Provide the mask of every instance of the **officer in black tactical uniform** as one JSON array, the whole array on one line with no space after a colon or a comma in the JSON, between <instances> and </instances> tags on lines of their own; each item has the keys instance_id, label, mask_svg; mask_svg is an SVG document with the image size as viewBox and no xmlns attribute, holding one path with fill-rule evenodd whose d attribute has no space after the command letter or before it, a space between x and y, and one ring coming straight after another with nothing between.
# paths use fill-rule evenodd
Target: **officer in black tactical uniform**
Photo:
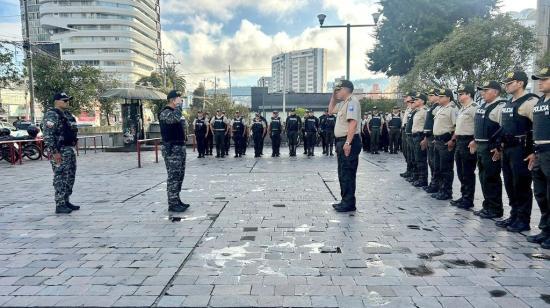
<instances>
[{"instance_id":1,"label":"officer in black tactical uniform","mask_svg":"<svg viewBox=\"0 0 550 308\"><path fill-rule=\"evenodd\" d=\"M304 124L307 143L307 153L308 157L310 157L314 156L314 152L315 146L317 142L316 137L317 137L317 133L319 129L319 119L313 115L314 114L308 111L306 115L305 122Z\"/></svg>"},{"instance_id":2,"label":"officer in black tactical uniform","mask_svg":"<svg viewBox=\"0 0 550 308\"><path fill-rule=\"evenodd\" d=\"M383 118L380 114L376 106L374 106L372 113L367 120L367 124L368 130L370 137L370 148L372 154L379 154L379 146L381 133L381 129L383 124Z\"/></svg>"},{"instance_id":3,"label":"officer in black tactical uniform","mask_svg":"<svg viewBox=\"0 0 550 308\"><path fill-rule=\"evenodd\" d=\"M228 118L227 122L227 126L228 130L226 135L224 137L224 141L223 145L224 155L228 157L231 143L231 124ZM222 110L222 114L225 119L226 117L226 112Z\"/></svg>"},{"instance_id":4,"label":"officer in black tactical uniform","mask_svg":"<svg viewBox=\"0 0 550 308\"><path fill-rule=\"evenodd\" d=\"M282 129L282 122L279 116L279 112L277 111L273 111L273 116L272 114L271 120L268 127L268 133L271 139L272 147L272 153L271 157L279 157L280 155L280 149Z\"/></svg>"},{"instance_id":5,"label":"officer in black tactical uniform","mask_svg":"<svg viewBox=\"0 0 550 308\"><path fill-rule=\"evenodd\" d=\"M255 156L253 157L257 158L261 157L262 150L263 146L263 139L266 133L267 128L264 122L261 118L261 117L260 113L256 113L251 125L252 137L253 137L254 145Z\"/></svg>"},{"instance_id":6,"label":"officer in black tactical uniform","mask_svg":"<svg viewBox=\"0 0 550 308\"><path fill-rule=\"evenodd\" d=\"M193 123L195 138L196 138L198 154L198 158L204 158L206 154L207 138L209 127L207 124L206 120L203 115L204 115L202 111L199 111L196 118Z\"/></svg>"},{"instance_id":7,"label":"officer in black tactical uniform","mask_svg":"<svg viewBox=\"0 0 550 308\"><path fill-rule=\"evenodd\" d=\"M214 138L216 146L216 158L221 158L225 157L225 139L229 132L229 123L227 119L223 116L221 110L217 110L216 115L212 118L210 122L211 128L214 133Z\"/></svg>"},{"instance_id":8,"label":"officer in black tactical uniform","mask_svg":"<svg viewBox=\"0 0 550 308\"><path fill-rule=\"evenodd\" d=\"M180 212L184 212L190 206L181 201L179 196L184 178L185 174L186 158L186 125L185 120L182 114L182 108L181 93L173 89L167 96L168 104L163 108L159 114L159 120L162 139L162 155L164 159L167 171L167 192L169 211Z\"/></svg>"},{"instance_id":9,"label":"officer in black tactical uniform","mask_svg":"<svg viewBox=\"0 0 550 308\"><path fill-rule=\"evenodd\" d=\"M543 249L550 249L550 98L550 66L546 66L536 75L532 76L532 80L539 80L539 90L544 94L535 106L533 112L533 137L535 145L535 154L529 157L529 166L532 172L534 191L534 195L541 212L541 218L539 224L540 233L536 235L528 236L527 241L540 244Z\"/></svg>"},{"instance_id":10,"label":"officer in black tactical uniform","mask_svg":"<svg viewBox=\"0 0 550 308\"><path fill-rule=\"evenodd\" d=\"M423 188L426 192L430 194L435 193L439 190L435 173L434 159L435 151L435 147L433 133L434 116L436 111L439 106L439 90L434 88L433 88L428 91L428 99L430 106L427 111L426 120L424 127L424 134L425 136L422 142L422 147L427 149L428 165L430 170L431 178L429 185Z\"/></svg>"},{"instance_id":11,"label":"officer in black tactical uniform","mask_svg":"<svg viewBox=\"0 0 550 308\"><path fill-rule=\"evenodd\" d=\"M322 154L324 155L328 154L326 151L327 138L326 133L326 125L325 121L327 116L328 116L328 110L325 110L324 114L319 117L319 135L321 139L322 147L323 151Z\"/></svg>"},{"instance_id":12,"label":"officer in black tactical uniform","mask_svg":"<svg viewBox=\"0 0 550 308\"><path fill-rule=\"evenodd\" d=\"M205 155L210 156L212 156L213 149L214 145L214 134L211 126L210 125L210 116L209 112L205 112L205 119L207 126L206 147Z\"/></svg>"},{"instance_id":13,"label":"officer in black tactical uniform","mask_svg":"<svg viewBox=\"0 0 550 308\"><path fill-rule=\"evenodd\" d=\"M263 154L263 150L264 146L265 138L267 136L267 128L263 135L262 138L261 151L260 156L264 155ZM260 112L257 112L260 114L260 118L264 124L266 128L268 127L268 124L266 118L262 116Z\"/></svg>"},{"instance_id":14,"label":"officer in black tactical uniform","mask_svg":"<svg viewBox=\"0 0 550 308\"><path fill-rule=\"evenodd\" d=\"M239 111L236 111L236 115L231 123L232 135L234 142L235 158L241 157L244 153L244 147L246 146L245 139L246 129L246 125L245 121L241 116Z\"/></svg>"},{"instance_id":15,"label":"officer in black tactical uniform","mask_svg":"<svg viewBox=\"0 0 550 308\"><path fill-rule=\"evenodd\" d=\"M50 160L54 174L53 183L55 192L56 214L68 214L80 208L69 201L74 186L76 169L76 161L75 148L78 138L78 130L75 119L68 110L69 102L72 98L62 91L54 96L54 107L46 112L43 119L43 132L44 146L51 155Z\"/></svg>"},{"instance_id":16,"label":"officer in black tactical uniform","mask_svg":"<svg viewBox=\"0 0 550 308\"><path fill-rule=\"evenodd\" d=\"M307 151L308 147L306 135L305 126L306 120L310 111L306 110L305 113L304 117L302 121L303 125L301 129L301 138L303 142L304 151L303 154L306 155L309 153Z\"/></svg>"},{"instance_id":17,"label":"officer in black tactical uniform","mask_svg":"<svg viewBox=\"0 0 550 308\"><path fill-rule=\"evenodd\" d=\"M387 116L386 122L388 123L389 135L389 146L390 154L398 154L399 142L401 132L402 122L400 111L398 106L394 106L391 114Z\"/></svg>"},{"instance_id":18,"label":"officer in black tactical uniform","mask_svg":"<svg viewBox=\"0 0 550 308\"><path fill-rule=\"evenodd\" d=\"M325 155L327 155L334 156L333 151L335 138L334 136L334 132L336 121L336 116L333 114L329 114L325 119L325 126L326 144Z\"/></svg>"},{"instance_id":19,"label":"officer in black tactical uniform","mask_svg":"<svg viewBox=\"0 0 550 308\"><path fill-rule=\"evenodd\" d=\"M298 144L298 135L301 130L302 124L301 118L296 115L295 110L293 110L287 118L285 124L285 128L287 135L288 142L289 148L289 153L290 157L295 157Z\"/></svg>"},{"instance_id":20,"label":"officer in black tactical uniform","mask_svg":"<svg viewBox=\"0 0 550 308\"><path fill-rule=\"evenodd\" d=\"M497 144L497 133L500 128L500 120L501 110L506 101L498 99L503 89L498 81L489 81L477 89L481 92L485 102L477 109L475 117L475 140L471 143L470 148L475 150L477 158L478 173L482 191L484 198L481 210L473 213L481 218L490 219L503 217L502 187L501 172L501 161L493 161L493 153L500 148L500 144Z\"/></svg>"},{"instance_id":21,"label":"officer in black tactical uniform","mask_svg":"<svg viewBox=\"0 0 550 308\"><path fill-rule=\"evenodd\" d=\"M528 168L528 162L524 159L534 152L532 129L532 119L534 105L538 102L538 97L525 91L528 81L527 75L522 70L508 74L503 83L507 86L505 91L513 97L503 106L501 114L501 130L500 134L503 147L502 152L495 152L494 160L501 158L504 183L511 208L510 217L495 224L499 227L503 227L512 232L521 232L530 230L530 221L533 196L531 187L532 179L531 174Z\"/></svg>"}]
</instances>

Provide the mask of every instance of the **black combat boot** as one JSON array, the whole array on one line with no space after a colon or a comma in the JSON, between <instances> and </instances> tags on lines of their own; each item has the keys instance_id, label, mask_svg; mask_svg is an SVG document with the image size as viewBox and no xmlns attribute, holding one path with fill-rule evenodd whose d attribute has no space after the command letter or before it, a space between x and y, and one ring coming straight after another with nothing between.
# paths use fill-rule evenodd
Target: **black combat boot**
<instances>
[{"instance_id":1,"label":"black combat boot","mask_svg":"<svg viewBox=\"0 0 550 308\"><path fill-rule=\"evenodd\" d=\"M71 209L64 205L57 205L56 208L55 213L58 214L69 214L73 211Z\"/></svg>"}]
</instances>

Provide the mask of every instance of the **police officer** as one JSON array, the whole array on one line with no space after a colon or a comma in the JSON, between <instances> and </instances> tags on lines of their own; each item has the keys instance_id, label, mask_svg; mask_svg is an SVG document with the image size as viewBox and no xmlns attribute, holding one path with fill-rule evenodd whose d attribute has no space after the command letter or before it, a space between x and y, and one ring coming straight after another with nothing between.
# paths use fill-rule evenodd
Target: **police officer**
<instances>
[{"instance_id":1,"label":"police officer","mask_svg":"<svg viewBox=\"0 0 550 308\"><path fill-rule=\"evenodd\" d=\"M412 143L412 147L414 154L415 173L414 180L412 183L414 187L423 187L428 185L428 175L427 154L427 150L422 148L421 143L424 138L424 128L427 112L425 105L428 99L426 94L419 92L417 92L414 97L414 105L415 111L412 120L411 131Z\"/></svg>"},{"instance_id":2,"label":"police officer","mask_svg":"<svg viewBox=\"0 0 550 308\"><path fill-rule=\"evenodd\" d=\"M372 114L368 117L367 122L367 126L370 137L370 148L372 154L378 154L380 138L382 131L381 131L384 119L380 113L375 105L373 108Z\"/></svg>"},{"instance_id":3,"label":"police officer","mask_svg":"<svg viewBox=\"0 0 550 308\"><path fill-rule=\"evenodd\" d=\"M308 111L306 115L305 121L304 124L307 143L307 153L308 157L310 157L314 156L314 152L315 146L317 142L316 136L319 129L319 120L318 118L314 116L312 112Z\"/></svg>"},{"instance_id":4,"label":"police officer","mask_svg":"<svg viewBox=\"0 0 550 308\"><path fill-rule=\"evenodd\" d=\"M304 150L303 154L306 155L308 154L308 147L306 135L305 126L306 121L309 114L309 110L306 110L304 117L302 121L303 125L301 130L304 149Z\"/></svg>"},{"instance_id":5,"label":"police officer","mask_svg":"<svg viewBox=\"0 0 550 308\"><path fill-rule=\"evenodd\" d=\"M183 212L190 206L181 201L179 196L184 178L185 174L186 158L186 137L185 128L186 126L185 119L182 114L182 106L181 93L173 89L167 96L168 103L159 114L159 120L163 144L162 147L162 155L164 159L167 171L167 192L169 211L179 212Z\"/></svg>"},{"instance_id":6,"label":"police officer","mask_svg":"<svg viewBox=\"0 0 550 308\"><path fill-rule=\"evenodd\" d=\"M209 129L209 125L207 125L207 121L204 117L204 113L202 111L198 111L197 117L193 122L194 132L197 144L198 158L204 158L206 153L206 145L207 137Z\"/></svg>"},{"instance_id":7,"label":"police officer","mask_svg":"<svg viewBox=\"0 0 550 308\"><path fill-rule=\"evenodd\" d=\"M280 155L281 134L282 132L282 122L279 116L279 112L277 111L273 111L273 115L271 118L271 122L269 123L268 130L268 134L270 135L272 146L272 153L271 157L279 157Z\"/></svg>"},{"instance_id":8,"label":"police officer","mask_svg":"<svg viewBox=\"0 0 550 308\"><path fill-rule=\"evenodd\" d=\"M77 143L77 137L78 131L75 118L68 112L69 103L72 98L62 91L54 95L54 107L47 111L44 116L43 123L44 123L43 132L44 146L51 155L50 161L54 175L53 180L53 184L55 192L56 214L68 214L75 210L79 210L80 207L72 204L69 200L74 186L76 169L76 157L74 148Z\"/></svg>"},{"instance_id":9,"label":"police officer","mask_svg":"<svg viewBox=\"0 0 550 308\"><path fill-rule=\"evenodd\" d=\"M333 152L334 142L334 130L336 122L336 116L333 114L328 114L325 120L326 132L325 130L326 138L326 147L325 151L326 155L334 156Z\"/></svg>"},{"instance_id":10,"label":"police officer","mask_svg":"<svg viewBox=\"0 0 550 308\"><path fill-rule=\"evenodd\" d=\"M435 113L439 107L438 103L439 101L439 89L431 88L428 92L428 99L430 106L427 112L425 125L424 128L424 133L425 137L421 144L422 148L427 149L428 165L430 170L431 178L429 185L423 188L426 192L431 194L437 192L438 188L434 174L434 157L435 147L433 135L433 131L434 117Z\"/></svg>"},{"instance_id":11,"label":"police officer","mask_svg":"<svg viewBox=\"0 0 550 308\"><path fill-rule=\"evenodd\" d=\"M224 137L224 143L223 145L224 155L227 156L229 155L229 152L231 144L231 122L228 118L227 123L228 123L227 126L228 132ZM226 112L222 110L222 114L225 119L226 117Z\"/></svg>"},{"instance_id":12,"label":"police officer","mask_svg":"<svg viewBox=\"0 0 550 308\"><path fill-rule=\"evenodd\" d=\"M471 153L470 144L474 139L474 122L477 106L473 100L476 91L473 85L466 84L459 87L457 92L459 102L461 106L457 115L455 133L451 140L455 145L455 158L458 178L461 183L461 196L459 199L450 201L451 205L455 206L462 209L469 209L474 207L473 203L475 191L475 186L476 182L475 173L477 158L475 154Z\"/></svg>"},{"instance_id":13,"label":"police officer","mask_svg":"<svg viewBox=\"0 0 550 308\"><path fill-rule=\"evenodd\" d=\"M264 122L261 118L261 117L260 113L256 112L255 117L252 122L251 127L252 135L254 143L255 158L257 158L261 157L262 150L263 146L263 139L266 133L267 128Z\"/></svg>"},{"instance_id":14,"label":"police officer","mask_svg":"<svg viewBox=\"0 0 550 308\"><path fill-rule=\"evenodd\" d=\"M498 99L503 89L498 81L490 81L485 83L482 87L477 88L481 91L484 102L476 111L475 120L474 140L470 145L471 152L475 152L477 156L477 163L479 179L484 199L480 210L473 213L481 218L490 219L499 218L503 216L501 168L500 161L494 161L492 158L494 152L501 147L497 142L497 133L500 128L500 120L501 110L506 101Z\"/></svg>"},{"instance_id":15,"label":"police officer","mask_svg":"<svg viewBox=\"0 0 550 308\"><path fill-rule=\"evenodd\" d=\"M206 145L206 151L205 155L210 156L212 156L212 153L214 145L214 134L211 126L210 125L210 116L209 112L205 112L205 119L207 126Z\"/></svg>"},{"instance_id":16,"label":"police officer","mask_svg":"<svg viewBox=\"0 0 550 308\"><path fill-rule=\"evenodd\" d=\"M386 113L382 113L382 122L383 122L381 130L381 134L379 144L379 148L383 150L384 152L388 153L389 147L389 133L388 124L386 120L388 116L388 114Z\"/></svg>"},{"instance_id":17,"label":"police officer","mask_svg":"<svg viewBox=\"0 0 550 308\"><path fill-rule=\"evenodd\" d=\"M323 149L322 154L324 155L328 155L327 150L326 152L327 145L326 126L326 119L328 115L328 110L325 110L324 114L319 117L319 125L320 131L319 129L319 134L321 138L322 148Z\"/></svg>"},{"instance_id":18,"label":"police officer","mask_svg":"<svg viewBox=\"0 0 550 308\"><path fill-rule=\"evenodd\" d=\"M263 150L264 146L265 138L267 134L267 129L262 137L262 141L261 150L262 148L260 155L263 156ZM260 113L260 118L264 124L266 128L268 127L267 119L263 116L262 116L260 112L257 113Z\"/></svg>"},{"instance_id":19,"label":"police officer","mask_svg":"<svg viewBox=\"0 0 550 308\"><path fill-rule=\"evenodd\" d=\"M362 147L364 152L368 152L370 149L369 144L370 146L370 136L368 133L368 129L367 122L369 115L366 111L363 115L360 126L362 126L361 127Z\"/></svg>"},{"instance_id":20,"label":"police officer","mask_svg":"<svg viewBox=\"0 0 550 308\"><path fill-rule=\"evenodd\" d=\"M217 152L216 158L221 158L225 157L225 139L229 132L230 127L229 126L229 122L219 109L218 109L215 116L212 118L210 123L212 131L214 132L214 138L216 146L216 154Z\"/></svg>"},{"instance_id":21,"label":"police officer","mask_svg":"<svg viewBox=\"0 0 550 308\"><path fill-rule=\"evenodd\" d=\"M527 75L522 71L516 71L508 74L504 82L507 93L513 96L503 107L501 113L501 128L502 152L495 152L494 159L502 158L502 168L505 188L511 208L510 217L495 224L499 227L507 228L509 232L521 232L530 230L530 221L533 197L531 186L532 179L526 158L533 153L532 126L533 107L539 101L537 96L525 91L528 81Z\"/></svg>"},{"instance_id":22,"label":"police officer","mask_svg":"<svg viewBox=\"0 0 550 308\"><path fill-rule=\"evenodd\" d=\"M246 123L240 114L240 111L235 111L235 117L231 123L231 134L233 138L234 142L235 158L240 157L244 154L245 141L246 127Z\"/></svg>"},{"instance_id":23,"label":"police officer","mask_svg":"<svg viewBox=\"0 0 550 308\"><path fill-rule=\"evenodd\" d=\"M417 174L416 170L417 170L415 161L414 148L412 133L413 122L414 116L417 111L415 105L415 100L416 92L411 95L411 104L410 102L411 109L410 114L409 112L407 116L406 131L406 142L407 160L408 158L407 165L407 170L409 173L407 177L405 177L406 181L413 183L417 180Z\"/></svg>"},{"instance_id":24,"label":"police officer","mask_svg":"<svg viewBox=\"0 0 550 308\"><path fill-rule=\"evenodd\" d=\"M414 170L413 158L410 154L410 147L409 149L411 131L409 130L409 120L413 111L412 104L414 101L412 97L414 96L416 92L408 92L403 99L407 107L403 114L402 123L402 149L406 162L406 172L399 174L407 180L413 176L413 168ZM412 129L411 125L410 129Z\"/></svg>"},{"instance_id":25,"label":"police officer","mask_svg":"<svg viewBox=\"0 0 550 308\"><path fill-rule=\"evenodd\" d=\"M398 106L394 106L391 114L389 114L386 120L388 124L389 134L389 148L390 154L397 154L399 146L398 143L400 138L399 136L401 132L402 122L400 111Z\"/></svg>"},{"instance_id":26,"label":"police officer","mask_svg":"<svg viewBox=\"0 0 550 308\"><path fill-rule=\"evenodd\" d=\"M534 193L535 198L539 206L541 213L541 218L539 224L540 234L527 237L527 241L534 243L540 243L542 248L546 249L550 249L550 98L550 66L546 66L536 75L531 77L534 80L539 80L539 90L544 94L533 109L533 137L535 145L535 154L531 154L528 160L530 169L532 170Z\"/></svg>"},{"instance_id":27,"label":"police officer","mask_svg":"<svg viewBox=\"0 0 550 308\"><path fill-rule=\"evenodd\" d=\"M434 124L433 128L434 142L434 176L438 190L430 196L439 200L448 200L452 198L452 191L454 176L454 165L455 145L451 140L454 134L456 123L457 111L453 102L453 91L449 89L441 89L439 92L439 107L434 116Z\"/></svg>"},{"instance_id":28,"label":"police officer","mask_svg":"<svg viewBox=\"0 0 550 308\"><path fill-rule=\"evenodd\" d=\"M286 132L289 146L289 157L295 157L298 144L298 134L301 129L302 123L301 118L296 115L295 110L292 110L286 120L285 127Z\"/></svg>"}]
</instances>

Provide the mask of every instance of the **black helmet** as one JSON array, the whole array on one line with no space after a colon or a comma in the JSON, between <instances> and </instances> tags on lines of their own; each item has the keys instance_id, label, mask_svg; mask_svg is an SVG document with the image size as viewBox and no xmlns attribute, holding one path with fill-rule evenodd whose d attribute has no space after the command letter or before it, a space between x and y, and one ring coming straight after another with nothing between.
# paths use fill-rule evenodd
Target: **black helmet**
<instances>
[{"instance_id":1,"label":"black helmet","mask_svg":"<svg viewBox=\"0 0 550 308\"><path fill-rule=\"evenodd\" d=\"M40 129L38 127L34 125L31 125L27 127L27 132L30 137L35 138L37 138L36 137L40 131Z\"/></svg>"},{"instance_id":2,"label":"black helmet","mask_svg":"<svg viewBox=\"0 0 550 308\"><path fill-rule=\"evenodd\" d=\"M11 133L10 129L6 128L1 128L0 131L0 136L9 136Z\"/></svg>"}]
</instances>

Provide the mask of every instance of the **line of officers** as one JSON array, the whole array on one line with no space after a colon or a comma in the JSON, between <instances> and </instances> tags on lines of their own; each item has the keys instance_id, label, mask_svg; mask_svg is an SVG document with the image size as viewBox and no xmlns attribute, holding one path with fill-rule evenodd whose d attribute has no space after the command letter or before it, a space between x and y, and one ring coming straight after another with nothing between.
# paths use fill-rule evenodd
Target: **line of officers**
<instances>
[{"instance_id":1,"label":"line of officers","mask_svg":"<svg viewBox=\"0 0 550 308\"><path fill-rule=\"evenodd\" d=\"M511 211L506 219L496 221L496 225L511 232L529 231L533 199L532 183L534 190L534 196L542 213L539 225L540 233L526 237L527 241L540 244L544 249L550 249L550 83L550 67L546 67L530 78L537 81L542 97L526 92L528 77L524 71L509 72L503 82L489 81L476 89L473 85L463 84L457 92L458 101L455 105L453 92L449 89L430 89L428 93L410 92L404 98L407 108L402 117L402 146L407 165L406 172L400 174L415 187L422 188L434 198L440 200L451 200L450 205L467 210L473 208L476 182L475 171L477 166L483 197L482 209L473 213L483 219L494 219L504 217L501 172ZM455 163L457 176L460 182L460 198L452 200L452 190ZM477 90L483 101L478 105L474 101ZM501 99L505 91L511 99Z\"/></svg>"},{"instance_id":2,"label":"line of officers","mask_svg":"<svg viewBox=\"0 0 550 308\"><path fill-rule=\"evenodd\" d=\"M393 154L398 154L398 152L401 147L401 130L403 121L401 112L398 106L393 107L392 113L381 113L375 105L371 112L365 112L361 123L361 128L363 151L372 153L373 154L379 154L379 150Z\"/></svg>"},{"instance_id":3,"label":"line of officers","mask_svg":"<svg viewBox=\"0 0 550 308\"><path fill-rule=\"evenodd\" d=\"M280 157L280 150L282 135L287 135L290 157L296 157L299 140L303 139L304 149L304 154L309 157L314 156L314 150L320 136L322 142L323 154L333 156L334 140L334 129L336 121L336 116L325 111L319 118L315 117L311 111L307 111L303 120L296 114L295 110L290 111L285 123L279 116L279 112L274 110L269 123L260 113L256 113L254 118L250 122L237 111L234 118L229 120L223 111L217 110L215 115L210 118L208 113L199 111L193 125L197 144L198 158L203 158L208 155L213 155L213 149L216 148L216 158L222 158L229 155L230 143L233 138L235 158L245 156L250 135L254 143L255 158L261 157L263 153L264 141L266 136L270 136L272 148L272 157Z\"/></svg>"}]
</instances>

